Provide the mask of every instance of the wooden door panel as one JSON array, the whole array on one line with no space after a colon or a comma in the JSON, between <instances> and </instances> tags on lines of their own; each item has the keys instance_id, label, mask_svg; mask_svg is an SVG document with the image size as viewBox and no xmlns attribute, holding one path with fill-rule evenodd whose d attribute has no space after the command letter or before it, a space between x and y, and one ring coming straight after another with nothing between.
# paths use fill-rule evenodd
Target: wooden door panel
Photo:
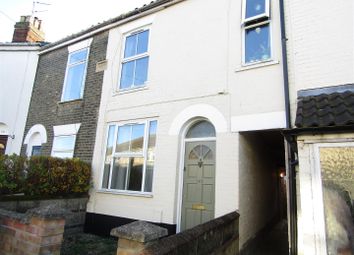
<instances>
[{"instance_id":1,"label":"wooden door panel","mask_svg":"<svg viewBox=\"0 0 354 255\"><path fill-rule=\"evenodd\" d=\"M196 203L200 201L201 201L202 197L201 189L201 185L198 183L187 183L186 186L186 194L185 199L186 197L186 203Z\"/></svg>"},{"instance_id":2,"label":"wooden door panel","mask_svg":"<svg viewBox=\"0 0 354 255\"><path fill-rule=\"evenodd\" d=\"M214 218L214 214L213 211L202 211L201 220L202 222L206 222L212 220Z\"/></svg>"},{"instance_id":3,"label":"wooden door panel","mask_svg":"<svg viewBox=\"0 0 354 255\"><path fill-rule=\"evenodd\" d=\"M214 194L213 189L214 189L213 185L204 184L203 186L202 203L205 204L213 204L214 198Z\"/></svg>"},{"instance_id":4,"label":"wooden door panel","mask_svg":"<svg viewBox=\"0 0 354 255\"><path fill-rule=\"evenodd\" d=\"M187 229L208 221L214 219L215 201L215 142L192 142L190 143L186 143L185 160L185 165L183 189L182 213L181 217L181 230Z\"/></svg>"}]
</instances>

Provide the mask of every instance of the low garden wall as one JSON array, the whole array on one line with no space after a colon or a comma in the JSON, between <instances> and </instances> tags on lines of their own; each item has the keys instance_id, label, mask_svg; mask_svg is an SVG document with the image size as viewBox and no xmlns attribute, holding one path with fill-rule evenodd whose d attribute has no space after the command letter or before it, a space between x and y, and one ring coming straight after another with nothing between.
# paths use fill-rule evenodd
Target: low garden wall
<instances>
[{"instance_id":1,"label":"low garden wall","mask_svg":"<svg viewBox=\"0 0 354 255\"><path fill-rule=\"evenodd\" d=\"M46 254L59 255L63 238L65 220L63 216L66 212L66 211L60 208L52 206L46 206L48 207L37 208L29 210L25 213L17 213L10 211L0 209L0 250L2 255L30 254L33 255Z\"/></svg>"},{"instance_id":2,"label":"low garden wall","mask_svg":"<svg viewBox=\"0 0 354 255\"><path fill-rule=\"evenodd\" d=\"M208 255L212 254L217 255L235 255L239 254L239 215L236 211L221 217L197 226L172 236L162 238L167 235L167 230L152 224L144 222L134 222L112 230L111 235L118 237L118 244L117 255L151 255L155 254L164 255Z\"/></svg>"},{"instance_id":3,"label":"low garden wall","mask_svg":"<svg viewBox=\"0 0 354 255\"><path fill-rule=\"evenodd\" d=\"M0 201L0 209L17 212L23 213L31 209L41 207L51 206L55 206L66 210L65 219L65 233L72 232L82 231L85 221L86 208L88 197L81 198L68 198L56 199L34 200Z\"/></svg>"},{"instance_id":4,"label":"low garden wall","mask_svg":"<svg viewBox=\"0 0 354 255\"><path fill-rule=\"evenodd\" d=\"M86 205L88 198L88 190L90 189L91 173L91 165L77 158L69 159L64 159L47 156L34 156L29 158L16 155L0 155L0 208L20 213L23 213L30 209L51 205L66 209L69 213L65 216L66 220L66 232L73 230L82 230L85 220Z\"/></svg>"}]
</instances>

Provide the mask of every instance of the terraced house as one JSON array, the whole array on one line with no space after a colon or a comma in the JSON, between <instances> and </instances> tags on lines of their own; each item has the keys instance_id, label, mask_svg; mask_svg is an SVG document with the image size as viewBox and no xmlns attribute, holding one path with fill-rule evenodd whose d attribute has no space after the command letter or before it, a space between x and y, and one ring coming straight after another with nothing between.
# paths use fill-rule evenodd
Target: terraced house
<instances>
[{"instance_id":1,"label":"terraced house","mask_svg":"<svg viewBox=\"0 0 354 255\"><path fill-rule=\"evenodd\" d=\"M137 220L153 222L168 228L171 235L236 210L240 213L240 250L247 251L260 234L282 218L288 221L289 254L347 254L353 247L353 161L353 55L353 2L342 0L334 2L329 0L320 1L256 0L159 0L45 47L41 51L26 128L23 150L28 155L40 153L61 157L79 157L93 163L93 182L86 217L86 231L108 235L112 228ZM331 207L328 199L337 201L343 215ZM331 235L331 226L340 232L342 243ZM328 218L336 223L329 226Z\"/></svg>"}]
</instances>

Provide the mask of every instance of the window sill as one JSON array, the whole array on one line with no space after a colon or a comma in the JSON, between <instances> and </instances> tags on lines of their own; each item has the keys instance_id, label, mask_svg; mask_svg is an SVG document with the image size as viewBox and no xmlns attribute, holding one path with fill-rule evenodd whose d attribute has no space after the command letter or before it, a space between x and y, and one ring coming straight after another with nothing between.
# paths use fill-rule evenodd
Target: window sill
<instances>
[{"instance_id":1,"label":"window sill","mask_svg":"<svg viewBox=\"0 0 354 255\"><path fill-rule=\"evenodd\" d=\"M135 88L123 90L119 90L114 92L113 95L114 96L122 95L127 94L133 93L141 91L148 90L148 88L146 84L143 86L142 86Z\"/></svg>"},{"instance_id":2,"label":"window sill","mask_svg":"<svg viewBox=\"0 0 354 255\"><path fill-rule=\"evenodd\" d=\"M59 105L64 104L65 104L69 103L67 104L72 103L81 102L84 100L81 98L77 99L75 99L66 101L62 101L58 102Z\"/></svg>"},{"instance_id":3,"label":"window sill","mask_svg":"<svg viewBox=\"0 0 354 255\"><path fill-rule=\"evenodd\" d=\"M256 62L257 63L243 64L243 65L236 68L235 72L239 72L263 67L268 66L279 64L279 61L277 60L266 60L268 61Z\"/></svg>"},{"instance_id":4,"label":"window sill","mask_svg":"<svg viewBox=\"0 0 354 255\"><path fill-rule=\"evenodd\" d=\"M96 191L98 192L96 193L111 194L118 195L129 196L142 197L151 198L153 197L152 193L137 192L131 191L125 191L111 190L101 189Z\"/></svg>"}]
</instances>

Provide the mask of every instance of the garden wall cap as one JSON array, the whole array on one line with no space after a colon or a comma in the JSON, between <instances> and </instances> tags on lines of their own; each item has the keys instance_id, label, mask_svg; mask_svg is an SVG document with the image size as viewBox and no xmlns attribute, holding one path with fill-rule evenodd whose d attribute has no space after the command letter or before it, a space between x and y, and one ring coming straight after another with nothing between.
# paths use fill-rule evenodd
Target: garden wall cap
<instances>
[{"instance_id":1,"label":"garden wall cap","mask_svg":"<svg viewBox=\"0 0 354 255\"><path fill-rule=\"evenodd\" d=\"M65 218L63 217L71 212L67 210L62 208L57 205L53 204L50 205L27 210L26 215L27 218L34 217L44 218L46 219L61 218Z\"/></svg>"},{"instance_id":2,"label":"garden wall cap","mask_svg":"<svg viewBox=\"0 0 354 255\"><path fill-rule=\"evenodd\" d=\"M27 213L18 213L18 212L1 209L0 210L0 219L6 217L4 218L9 218L18 220L22 223L27 224L29 223L32 217L36 217L44 219L61 219L65 217L65 215L70 214L71 212L65 209L61 208L56 205L50 205L46 206L30 209L25 212Z\"/></svg>"},{"instance_id":3,"label":"garden wall cap","mask_svg":"<svg viewBox=\"0 0 354 255\"><path fill-rule=\"evenodd\" d=\"M154 241L160 238L168 235L168 233L167 229L158 226L144 221L136 221L129 224L119 227L112 229L110 234L113 236L120 238L137 241L143 243Z\"/></svg>"}]
</instances>

